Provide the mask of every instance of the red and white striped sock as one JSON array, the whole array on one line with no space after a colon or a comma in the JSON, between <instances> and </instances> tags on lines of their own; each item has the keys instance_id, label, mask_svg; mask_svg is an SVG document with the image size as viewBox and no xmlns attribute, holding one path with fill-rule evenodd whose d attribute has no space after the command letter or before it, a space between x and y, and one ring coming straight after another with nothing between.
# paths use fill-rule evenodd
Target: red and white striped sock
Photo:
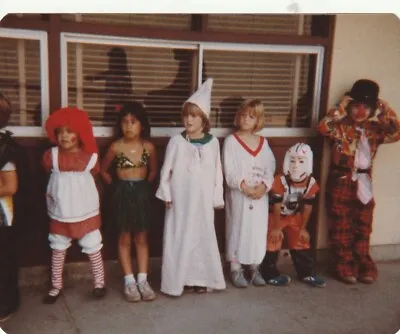
<instances>
[{"instance_id":1,"label":"red and white striped sock","mask_svg":"<svg viewBox=\"0 0 400 334\"><path fill-rule=\"evenodd\" d=\"M53 296L57 296L62 288L63 286L63 270L66 254L66 250L53 250L52 253L52 264L51 268L52 274L52 288L49 292L49 295Z\"/></svg>"},{"instance_id":2,"label":"red and white striped sock","mask_svg":"<svg viewBox=\"0 0 400 334\"><path fill-rule=\"evenodd\" d=\"M102 255L100 251L90 254L88 254L91 264L92 272L94 280L94 288L103 288L105 284L104 273L104 264L102 259Z\"/></svg>"}]
</instances>

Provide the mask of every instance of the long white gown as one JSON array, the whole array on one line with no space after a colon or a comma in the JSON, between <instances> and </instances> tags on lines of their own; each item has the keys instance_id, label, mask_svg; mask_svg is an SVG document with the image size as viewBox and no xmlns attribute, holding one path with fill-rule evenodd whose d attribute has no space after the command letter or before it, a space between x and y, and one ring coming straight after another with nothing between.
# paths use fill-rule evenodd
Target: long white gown
<instances>
[{"instance_id":1,"label":"long white gown","mask_svg":"<svg viewBox=\"0 0 400 334\"><path fill-rule=\"evenodd\" d=\"M223 192L223 179L219 143L215 136L210 142L198 147L189 142L180 134L172 137L167 146L165 159L161 172L160 185L156 193L156 197L164 201L172 201L172 207L166 210L164 232L162 272L161 291L169 295L178 296L182 294L184 286L202 286L214 289L226 289L214 225L214 208L224 206Z\"/></svg>"},{"instance_id":2,"label":"long white gown","mask_svg":"<svg viewBox=\"0 0 400 334\"><path fill-rule=\"evenodd\" d=\"M223 159L224 173L227 185L226 190L226 258L230 263L233 259L237 259L242 265L261 264L266 251L267 241L268 215L268 192L261 199L253 200L245 196L240 189L240 185L243 180L249 185L256 185L262 182L266 184L268 191L271 188L276 166L275 158L266 138L261 138L258 147L254 152L236 136L233 134L226 138L223 149Z\"/></svg>"}]
</instances>

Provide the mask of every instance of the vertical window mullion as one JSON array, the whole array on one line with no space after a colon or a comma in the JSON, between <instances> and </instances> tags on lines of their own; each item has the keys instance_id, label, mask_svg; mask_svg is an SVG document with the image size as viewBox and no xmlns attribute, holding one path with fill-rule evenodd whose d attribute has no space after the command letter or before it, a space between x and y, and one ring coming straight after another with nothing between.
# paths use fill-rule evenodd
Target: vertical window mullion
<instances>
[{"instance_id":1,"label":"vertical window mullion","mask_svg":"<svg viewBox=\"0 0 400 334\"><path fill-rule=\"evenodd\" d=\"M198 83L197 87L200 87L201 83L202 85L203 67L203 61L204 57L203 52L204 51L203 46L200 42L198 45L198 72L197 83Z\"/></svg>"}]
</instances>

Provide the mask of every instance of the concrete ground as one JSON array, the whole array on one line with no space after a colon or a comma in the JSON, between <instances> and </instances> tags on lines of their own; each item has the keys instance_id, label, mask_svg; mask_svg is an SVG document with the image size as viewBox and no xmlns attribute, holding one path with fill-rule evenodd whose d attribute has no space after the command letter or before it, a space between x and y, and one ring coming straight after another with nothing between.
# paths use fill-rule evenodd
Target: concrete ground
<instances>
[{"instance_id":1,"label":"concrete ground","mask_svg":"<svg viewBox=\"0 0 400 334\"><path fill-rule=\"evenodd\" d=\"M311 288L294 279L289 287L277 287L269 286L261 288L252 287L240 290L233 287L229 283L226 291L208 293L204 295L186 294L179 298L171 298L160 293L154 302L126 303L122 296L122 279L118 270L107 268L108 286L107 296L102 300L91 300L90 295L92 287L88 279L66 280L64 294L55 305L42 305L41 300L46 290L44 286L22 286L22 302L19 311L10 319L0 325L7 334L63 334L82 333L86 334L119 333L175 333L219 333L239 334L262 333L312 333L393 334L400 330L400 262L379 263L379 281L371 286L360 284L350 286L334 280L327 275L321 275L329 279L326 289ZM153 275L149 278L153 282L159 282L159 276ZM152 284L157 290L160 284ZM288 272L293 273L291 266Z\"/></svg>"}]
</instances>

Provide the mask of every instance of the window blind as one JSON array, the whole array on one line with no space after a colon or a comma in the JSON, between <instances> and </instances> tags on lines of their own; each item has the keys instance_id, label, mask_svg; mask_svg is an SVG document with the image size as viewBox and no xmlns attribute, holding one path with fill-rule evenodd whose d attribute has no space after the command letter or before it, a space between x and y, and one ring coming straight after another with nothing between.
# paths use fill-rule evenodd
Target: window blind
<instances>
[{"instance_id":1,"label":"window blind","mask_svg":"<svg viewBox=\"0 0 400 334\"><path fill-rule=\"evenodd\" d=\"M308 96L309 62L310 55L258 52L204 50L204 66L203 75L215 78L212 94L212 110L211 119L214 127L232 127L235 114L242 101L251 98L261 99L264 103L266 123L266 127L308 127L310 123L309 111L311 110L311 104L306 102L312 100ZM292 124L292 112L295 116ZM305 116L296 118L300 115Z\"/></svg>"},{"instance_id":2,"label":"window blind","mask_svg":"<svg viewBox=\"0 0 400 334\"><path fill-rule=\"evenodd\" d=\"M270 34L295 35L304 35L309 36L311 32L312 15L284 14L210 14L208 17L207 29L211 31L238 33Z\"/></svg>"},{"instance_id":3,"label":"window blind","mask_svg":"<svg viewBox=\"0 0 400 334\"><path fill-rule=\"evenodd\" d=\"M181 125L180 114L182 104L193 91L195 87L196 77L193 69L197 70L197 65L192 66L194 54L193 50L153 47L105 45L82 43L75 43L69 42L67 46L68 58L68 103L82 108L89 113L94 125L101 126L113 126L116 118L115 106L135 99L143 102L148 108L151 125L157 127L172 127Z\"/></svg>"},{"instance_id":4,"label":"window blind","mask_svg":"<svg viewBox=\"0 0 400 334\"><path fill-rule=\"evenodd\" d=\"M124 25L141 26L157 28L166 28L190 30L191 26L191 14L74 14L62 14L62 19L68 21L72 21L90 23L97 23L113 25Z\"/></svg>"},{"instance_id":5,"label":"window blind","mask_svg":"<svg viewBox=\"0 0 400 334\"><path fill-rule=\"evenodd\" d=\"M35 40L30 40L10 38L2 38L0 40L0 90L11 102L13 109L9 124L11 126L41 126L41 95L40 72L40 42Z\"/></svg>"}]
</instances>

